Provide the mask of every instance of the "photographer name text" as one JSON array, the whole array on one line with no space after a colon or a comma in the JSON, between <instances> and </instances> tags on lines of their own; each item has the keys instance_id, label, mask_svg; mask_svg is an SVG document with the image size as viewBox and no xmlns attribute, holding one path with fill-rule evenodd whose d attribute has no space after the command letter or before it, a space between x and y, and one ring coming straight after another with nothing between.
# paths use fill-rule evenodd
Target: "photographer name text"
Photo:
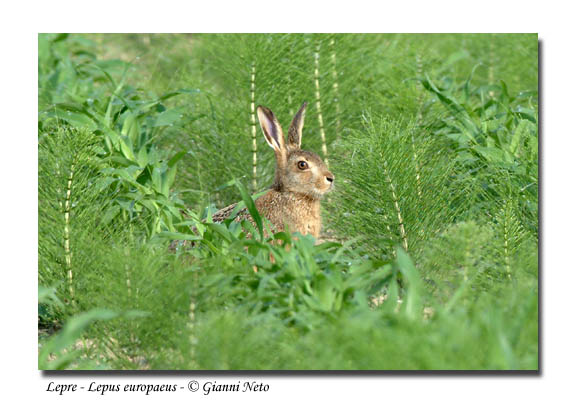
<instances>
[{"instance_id":1,"label":"photographer name text","mask_svg":"<svg viewBox=\"0 0 577 404\"><path fill-rule=\"evenodd\" d=\"M83 391L103 395L107 394L124 392L129 393L143 393L146 395L153 393L171 393L183 390L191 392L202 391L202 395L206 395L223 392L234 392L249 393L268 392L270 387L269 384L253 381L239 381L236 383L219 383L215 381L208 381L201 384L197 380L193 380L184 385L178 384L167 384L153 383L149 384L139 383L128 383L124 384L112 383L113 384L92 382L87 385L72 383L61 383L49 382L45 391L62 395Z\"/></svg>"}]
</instances>

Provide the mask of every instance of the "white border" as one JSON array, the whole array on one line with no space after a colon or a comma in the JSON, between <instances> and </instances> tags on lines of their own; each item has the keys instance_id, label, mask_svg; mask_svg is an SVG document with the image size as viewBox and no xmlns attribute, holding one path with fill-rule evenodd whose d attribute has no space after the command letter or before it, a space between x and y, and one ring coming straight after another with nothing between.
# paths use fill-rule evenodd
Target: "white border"
<instances>
[{"instance_id":1,"label":"white border","mask_svg":"<svg viewBox=\"0 0 577 404\"><path fill-rule=\"evenodd\" d=\"M575 261L572 253L575 249L575 138L575 58L574 11L567 6L570 2L502 1L367 2L315 3L311 1L289 1L278 5L270 1L243 2L134 2L104 1L83 3L77 1L11 2L3 6L2 21L2 127L2 221L3 225L2 266L4 292L2 296L4 357L1 396L35 398L43 402L102 401L100 396L52 396L43 391L49 381L70 382L93 379L102 383L151 382L183 382L190 379L227 381L239 379L238 375L230 377L219 376L114 377L44 377L37 370L36 334L37 236L37 154L36 150L37 72L37 32L469 32L538 32L542 43L541 134L542 250L541 272L543 360L541 376L467 376L324 376L286 377L269 375L241 377L271 383L271 390L262 396L212 395L210 401L268 401L289 398L357 401L367 399L382 402L529 402L554 400L558 397L574 397L575 336L573 324L574 317ZM178 397L155 395L144 400L190 402L201 397L183 394ZM112 402L128 399L126 395L108 396L104 400Z\"/></svg>"}]
</instances>

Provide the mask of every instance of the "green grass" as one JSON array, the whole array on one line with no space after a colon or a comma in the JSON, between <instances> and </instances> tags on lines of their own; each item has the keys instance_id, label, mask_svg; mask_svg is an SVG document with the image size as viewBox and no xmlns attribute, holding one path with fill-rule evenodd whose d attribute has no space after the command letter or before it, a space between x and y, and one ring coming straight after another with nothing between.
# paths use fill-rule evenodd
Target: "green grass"
<instances>
[{"instance_id":1,"label":"green grass","mask_svg":"<svg viewBox=\"0 0 577 404\"><path fill-rule=\"evenodd\" d=\"M332 34L216 35L40 34L39 39L38 153L39 157L39 369L353 369L538 370L538 68L536 35L356 35ZM324 228L320 239L278 233L273 244L247 222L206 223L202 220L217 209L239 200L251 208L250 194L262 191L273 181L274 156L251 117L253 104L270 106L285 127L304 100L310 102L303 133L303 148L326 154L336 178L336 189L323 203ZM168 251L174 239L192 241L195 247ZM251 209L258 227L268 225Z\"/></svg>"}]
</instances>

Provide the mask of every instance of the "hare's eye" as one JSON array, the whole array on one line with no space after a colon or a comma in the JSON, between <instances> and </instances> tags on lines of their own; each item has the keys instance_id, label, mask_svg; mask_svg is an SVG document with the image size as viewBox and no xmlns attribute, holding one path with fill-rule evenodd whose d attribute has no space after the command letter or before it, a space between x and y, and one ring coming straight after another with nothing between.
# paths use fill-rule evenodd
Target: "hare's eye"
<instances>
[{"instance_id":1,"label":"hare's eye","mask_svg":"<svg viewBox=\"0 0 577 404\"><path fill-rule=\"evenodd\" d=\"M308 168L308 165L306 161L299 161L297 164L298 168L302 170L304 170Z\"/></svg>"}]
</instances>

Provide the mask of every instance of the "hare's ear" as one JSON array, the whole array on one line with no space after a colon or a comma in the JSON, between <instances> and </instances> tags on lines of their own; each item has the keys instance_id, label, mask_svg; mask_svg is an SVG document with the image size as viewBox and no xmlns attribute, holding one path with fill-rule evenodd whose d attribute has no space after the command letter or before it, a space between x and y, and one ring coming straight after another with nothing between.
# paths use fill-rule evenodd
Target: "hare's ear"
<instances>
[{"instance_id":1,"label":"hare's ear","mask_svg":"<svg viewBox=\"0 0 577 404\"><path fill-rule=\"evenodd\" d=\"M300 149L302 136L302 132L307 104L308 103L304 102L299 110L294 117L289 129L288 134L288 147L291 149Z\"/></svg>"},{"instance_id":2,"label":"hare's ear","mask_svg":"<svg viewBox=\"0 0 577 404\"><path fill-rule=\"evenodd\" d=\"M266 107L258 106L257 109L257 113L264 136L269 146L273 148L277 156L277 160L281 158L286 161L286 150L283 132L281 127L272 111Z\"/></svg>"}]
</instances>

